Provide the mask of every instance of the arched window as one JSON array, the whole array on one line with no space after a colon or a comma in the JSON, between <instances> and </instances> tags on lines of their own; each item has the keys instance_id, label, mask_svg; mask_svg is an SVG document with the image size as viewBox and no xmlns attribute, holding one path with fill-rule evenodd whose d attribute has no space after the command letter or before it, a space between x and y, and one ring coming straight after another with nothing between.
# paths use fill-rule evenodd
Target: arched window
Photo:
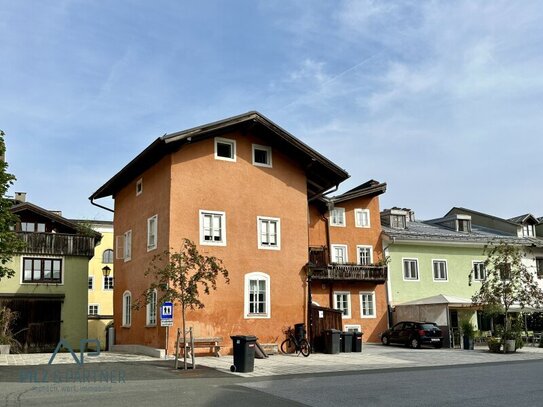
<instances>
[{"instance_id":1,"label":"arched window","mask_svg":"<svg viewBox=\"0 0 543 407\"><path fill-rule=\"evenodd\" d=\"M113 263L114 255L114 253L112 249L106 249L103 253L102 263L109 264Z\"/></svg>"},{"instance_id":2,"label":"arched window","mask_svg":"<svg viewBox=\"0 0 543 407\"><path fill-rule=\"evenodd\" d=\"M130 291L125 291L123 294L123 307L122 322L122 326L126 327L130 327L131 323L131 310L132 304L131 299L131 295Z\"/></svg>"},{"instance_id":3,"label":"arched window","mask_svg":"<svg viewBox=\"0 0 543 407\"><path fill-rule=\"evenodd\" d=\"M267 274L259 272L245 274L244 295L244 318L270 318L271 314L270 282L270 276Z\"/></svg>"}]
</instances>

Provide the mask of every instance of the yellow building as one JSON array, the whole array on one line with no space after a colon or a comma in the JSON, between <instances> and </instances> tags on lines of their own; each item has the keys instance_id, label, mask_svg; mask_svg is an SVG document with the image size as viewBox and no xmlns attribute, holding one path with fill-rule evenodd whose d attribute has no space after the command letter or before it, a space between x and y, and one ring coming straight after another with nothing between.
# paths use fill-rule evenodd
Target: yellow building
<instances>
[{"instance_id":1,"label":"yellow building","mask_svg":"<svg viewBox=\"0 0 543 407\"><path fill-rule=\"evenodd\" d=\"M102 351L107 349L107 328L112 325L113 319L113 287L114 283L113 270L114 253L113 248L113 223L110 221L91 221L90 226L102 235L102 239L99 245L95 246L94 257L89 261L88 280L88 338L93 339L99 339Z\"/></svg>"}]
</instances>

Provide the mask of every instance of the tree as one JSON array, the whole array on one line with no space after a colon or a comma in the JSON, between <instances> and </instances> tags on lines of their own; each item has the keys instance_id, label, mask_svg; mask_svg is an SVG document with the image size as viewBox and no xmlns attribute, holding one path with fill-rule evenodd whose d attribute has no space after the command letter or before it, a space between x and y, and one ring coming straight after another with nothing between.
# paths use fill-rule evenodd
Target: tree
<instances>
[{"instance_id":1,"label":"tree","mask_svg":"<svg viewBox=\"0 0 543 407\"><path fill-rule=\"evenodd\" d=\"M212 256L201 255L192 241L185 238L182 242L181 248L178 252L166 251L155 256L144 274L153 276L154 280L136 303L135 307L138 308L145 304L150 302L154 291L161 294L157 302L171 301L180 305L183 331L183 343L186 344L186 319L185 315L187 309L201 309L205 307L200 298L200 289L208 296L212 290L216 290L217 279L221 274L229 284L228 271L223 266L222 261ZM186 345L184 351L184 368L187 369Z\"/></svg>"},{"instance_id":2,"label":"tree","mask_svg":"<svg viewBox=\"0 0 543 407\"><path fill-rule=\"evenodd\" d=\"M18 217L12 213L11 209L13 202L5 196L10 186L12 186L16 179L15 176L7 172L8 165L4 158L6 149L4 139L4 132L0 129L0 280L5 277L9 278L16 274L14 270L5 265L10 262L13 256L24 248L24 243L14 231L16 225L18 221Z\"/></svg>"},{"instance_id":3,"label":"tree","mask_svg":"<svg viewBox=\"0 0 543 407\"><path fill-rule=\"evenodd\" d=\"M513 306L518 306L522 309L526 307L540 308L543 304L543 292L534 276L534 272L529 270L522 260L527 256L520 247L504 242L497 244L492 244L484 248L487 259L483 262L486 274L480 288L472 297L472 303L488 309L500 309L505 315L505 321L502 341L505 351L505 341L511 334L511 320L510 311ZM469 277L471 281L474 270Z\"/></svg>"}]
</instances>

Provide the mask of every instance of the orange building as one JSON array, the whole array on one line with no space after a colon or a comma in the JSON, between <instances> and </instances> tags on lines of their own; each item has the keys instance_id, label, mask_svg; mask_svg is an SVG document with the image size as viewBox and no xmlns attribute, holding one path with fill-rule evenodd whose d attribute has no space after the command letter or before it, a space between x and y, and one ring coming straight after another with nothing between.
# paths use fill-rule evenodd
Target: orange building
<instances>
[{"instance_id":1,"label":"orange building","mask_svg":"<svg viewBox=\"0 0 543 407\"><path fill-rule=\"evenodd\" d=\"M309 239L317 239L317 227L308 229L309 220L308 201L322 202L322 195L349 177L345 171L257 112L250 112L245 114L184 131L160 137L92 195L91 201L111 195L115 199L114 224L116 243L114 306L115 343L173 350L177 329L180 324L180 310L174 310L174 326L166 333L159 320L156 299L144 309L134 310L132 305L150 285L150 279L143 274L153 257L164 250L180 248L183 237L196 242L200 253L220 258L229 272L230 284L219 278L217 289L208 296L201 296L206 308L187 313L187 325L192 326L197 337L223 337L228 348L228 336L238 334L255 334L262 343L281 343L283 327L306 321L309 298L307 280ZM370 215L377 215L374 225L379 225L379 203ZM369 206L376 204L365 198Z\"/></svg>"}]
</instances>

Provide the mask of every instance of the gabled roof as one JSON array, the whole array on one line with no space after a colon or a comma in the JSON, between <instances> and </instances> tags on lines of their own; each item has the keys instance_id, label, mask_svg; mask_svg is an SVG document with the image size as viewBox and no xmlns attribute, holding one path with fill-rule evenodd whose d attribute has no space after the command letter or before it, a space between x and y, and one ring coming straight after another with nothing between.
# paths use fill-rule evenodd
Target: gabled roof
<instances>
[{"instance_id":1,"label":"gabled roof","mask_svg":"<svg viewBox=\"0 0 543 407\"><path fill-rule=\"evenodd\" d=\"M88 198L92 200L114 195L121 189L165 156L181 149L184 145L238 130L255 132L273 147L278 149L300 162L306 170L308 191L308 197L324 192L337 185L349 177L347 172L255 110L247 113L159 137L115 175Z\"/></svg>"},{"instance_id":2,"label":"gabled roof","mask_svg":"<svg viewBox=\"0 0 543 407\"><path fill-rule=\"evenodd\" d=\"M514 223L517 224L522 225L528 221L529 220L533 220L531 221L535 224L539 224L539 220L534 216L533 215L528 213L529 214L526 214L515 217L508 219L509 221Z\"/></svg>"},{"instance_id":3,"label":"gabled roof","mask_svg":"<svg viewBox=\"0 0 543 407\"><path fill-rule=\"evenodd\" d=\"M381 183L374 180L370 180L344 193L334 197L330 197L329 200L335 203L337 202L341 202L361 197L368 196L376 196L382 194L386 191L387 183Z\"/></svg>"},{"instance_id":4,"label":"gabled roof","mask_svg":"<svg viewBox=\"0 0 543 407\"><path fill-rule=\"evenodd\" d=\"M22 202L14 201L14 204L11 208L11 210L14 214L18 214L25 211L29 211L49 219L55 222L77 231L79 227L76 223L69 220L63 217L52 211L50 211L29 202Z\"/></svg>"},{"instance_id":5,"label":"gabled roof","mask_svg":"<svg viewBox=\"0 0 543 407\"><path fill-rule=\"evenodd\" d=\"M470 214L470 213L476 215L486 217L493 220L500 222L502 222L513 225L518 226L518 223L512 222L514 221L504 219L496 216L484 213L469 209L461 207L454 207L443 217L445 218L449 217L453 212L460 212Z\"/></svg>"}]
</instances>

